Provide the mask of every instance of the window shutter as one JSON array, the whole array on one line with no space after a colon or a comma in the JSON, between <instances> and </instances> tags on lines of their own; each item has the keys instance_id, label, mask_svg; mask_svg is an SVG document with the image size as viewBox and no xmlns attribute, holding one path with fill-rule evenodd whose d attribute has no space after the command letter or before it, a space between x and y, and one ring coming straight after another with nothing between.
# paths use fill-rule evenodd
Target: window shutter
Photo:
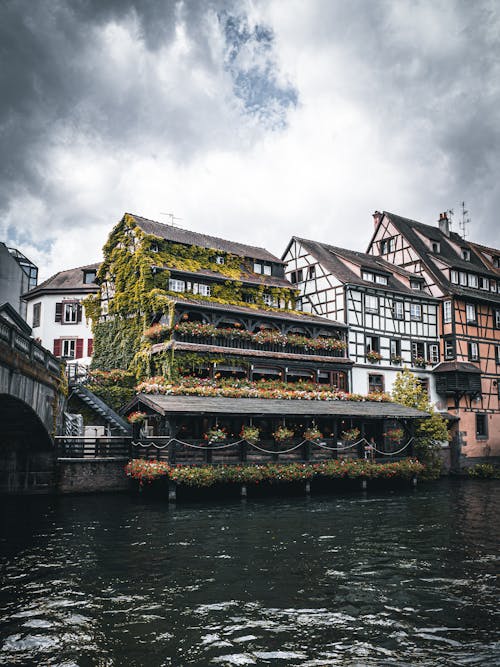
<instances>
[{"instance_id":1,"label":"window shutter","mask_svg":"<svg viewBox=\"0 0 500 667\"><path fill-rule=\"evenodd\" d=\"M77 307L77 323L80 323L82 320L82 308L81 304L78 304Z\"/></svg>"},{"instance_id":2,"label":"window shutter","mask_svg":"<svg viewBox=\"0 0 500 667\"><path fill-rule=\"evenodd\" d=\"M61 355L61 340L59 339L54 339L53 352L56 357L60 357Z\"/></svg>"},{"instance_id":3,"label":"window shutter","mask_svg":"<svg viewBox=\"0 0 500 667\"><path fill-rule=\"evenodd\" d=\"M58 302L60 303L56 303L55 312L55 322L61 322L62 320L62 309L63 305L62 302Z\"/></svg>"},{"instance_id":4,"label":"window shutter","mask_svg":"<svg viewBox=\"0 0 500 667\"><path fill-rule=\"evenodd\" d=\"M88 339L87 348L87 354L89 357L92 356L93 352L93 339Z\"/></svg>"},{"instance_id":5,"label":"window shutter","mask_svg":"<svg viewBox=\"0 0 500 667\"><path fill-rule=\"evenodd\" d=\"M79 359L83 357L83 349L84 339L83 339L78 338L76 342L76 353L75 358Z\"/></svg>"}]
</instances>

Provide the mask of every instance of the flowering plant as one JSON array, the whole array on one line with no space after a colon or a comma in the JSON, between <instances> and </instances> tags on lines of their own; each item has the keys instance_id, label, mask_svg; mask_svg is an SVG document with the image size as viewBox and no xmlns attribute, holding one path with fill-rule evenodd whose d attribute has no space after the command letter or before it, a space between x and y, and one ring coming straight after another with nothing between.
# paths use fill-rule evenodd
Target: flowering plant
<instances>
[{"instance_id":1,"label":"flowering plant","mask_svg":"<svg viewBox=\"0 0 500 667\"><path fill-rule=\"evenodd\" d=\"M240 437L245 440L252 442L258 440L260 435L260 429L252 425L246 425L241 428Z\"/></svg>"},{"instance_id":2,"label":"flowering plant","mask_svg":"<svg viewBox=\"0 0 500 667\"><path fill-rule=\"evenodd\" d=\"M369 362L371 363L375 363L379 362L382 358L382 355L378 352L374 350L371 350L366 353L366 357Z\"/></svg>"},{"instance_id":3,"label":"flowering plant","mask_svg":"<svg viewBox=\"0 0 500 667\"><path fill-rule=\"evenodd\" d=\"M415 367L418 367L425 368L427 364L427 362L424 357L420 356L414 356L412 360Z\"/></svg>"},{"instance_id":4,"label":"flowering plant","mask_svg":"<svg viewBox=\"0 0 500 667\"><path fill-rule=\"evenodd\" d=\"M360 430L358 428L354 427L353 428L346 430L341 433L341 439L347 441L351 442L355 441L359 438L360 434Z\"/></svg>"},{"instance_id":5,"label":"flowering plant","mask_svg":"<svg viewBox=\"0 0 500 667\"><path fill-rule=\"evenodd\" d=\"M151 341L160 341L164 339L168 335L169 331L169 327L163 324L157 323L144 330L143 335L145 338Z\"/></svg>"},{"instance_id":6,"label":"flowering plant","mask_svg":"<svg viewBox=\"0 0 500 667\"><path fill-rule=\"evenodd\" d=\"M320 440L323 436L321 432L316 426L312 426L307 429L306 430L303 435L304 440L313 441Z\"/></svg>"},{"instance_id":7,"label":"flowering plant","mask_svg":"<svg viewBox=\"0 0 500 667\"><path fill-rule=\"evenodd\" d=\"M290 429L285 426L279 426L273 434L274 437L277 442L283 442L291 439L294 435L294 430Z\"/></svg>"},{"instance_id":8,"label":"flowering plant","mask_svg":"<svg viewBox=\"0 0 500 667\"><path fill-rule=\"evenodd\" d=\"M137 411L130 413L127 418L129 422L129 423L133 424L136 423L140 423L144 421L146 419L147 415L145 412Z\"/></svg>"},{"instance_id":9,"label":"flowering plant","mask_svg":"<svg viewBox=\"0 0 500 667\"><path fill-rule=\"evenodd\" d=\"M400 365L401 364L403 360L401 355L393 354L391 356L391 363L398 365Z\"/></svg>"},{"instance_id":10,"label":"flowering plant","mask_svg":"<svg viewBox=\"0 0 500 667\"><path fill-rule=\"evenodd\" d=\"M224 442L227 437L226 431L222 428L216 427L212 427L204 434L204 438L209 444L213 444L219 442Z\"/></svg>"},{"instance_id":11,"label":"flowering plant","mask_svg":"<svg viewBox=\"0 0 500 667\"><path fill-rule=\"evenodd\" d=\"M389 428L383 435L390 441L394 443L400 443L404 435L404 432L402 428Z\"/></svg>"}]
</instances>

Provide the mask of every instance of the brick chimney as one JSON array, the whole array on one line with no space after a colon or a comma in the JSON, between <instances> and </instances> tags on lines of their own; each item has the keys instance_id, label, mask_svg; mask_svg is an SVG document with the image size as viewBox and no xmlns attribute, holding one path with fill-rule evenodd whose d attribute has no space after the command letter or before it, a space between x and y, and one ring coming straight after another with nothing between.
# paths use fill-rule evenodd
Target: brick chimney
<instances>
[{"instance_id":1,"label":"brick chimney","mask_svg":"<svg viewBox=\"0 0 500 667\"><path fill-rule=\"evenodd\" d=\"M439 214L439 217L438 224L440 231L447 237L451 236L450 235L450 229L448 217L446 212L444 212Z\"/></svg>"},{"instance_id":2,"label":"brick chimney","mask_svg":"<svg viewBox=\"0 0 500 667\"><path fill-rule=\"evenodd\" d=\"M382 213L378 211L375 211L373 215L375 229L377 227L382 217Z\"/></svg>"}]
</instances>

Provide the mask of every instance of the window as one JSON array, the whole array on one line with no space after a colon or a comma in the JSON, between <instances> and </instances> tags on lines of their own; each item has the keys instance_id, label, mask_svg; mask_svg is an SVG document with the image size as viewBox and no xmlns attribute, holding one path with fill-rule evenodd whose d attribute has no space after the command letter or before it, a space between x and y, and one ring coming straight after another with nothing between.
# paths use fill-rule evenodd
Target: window
<instances>
[{"instance_id":1,"label":"window","mask_svg":"<svg viewBox=\"0 0 500 667\"><path fill-rule=\"evenodd\" d=\"M393 308L393 315L394 319L403 320L404 318L404 305L403 301L394 301Z\"/></svg>"},{"instance_id":2,"label":"window","mask_svg":"<svg viewBox=\"0 0 500 667\"><path fill-rule=\"evenodd\" d=\"M418 321L422 319L422 308L421 304L410 303L410 319Z\"/></svg>"},{"instance_id":3,"label":"window","mask_svg":"<svg viewBox=\"0 0 500 667\"><path fill-rule=\"evenodd\" d=\"M206 284L194 283L193 286L193 294L197 294L206 296L210 296L211 292L211 290L210 286Z\"/></svg>"},{"instance_id":4,"label":"window","mask_svg":"<svg viewBox=\"0 0 500 667\"><path fill-rule=\"evenodd\" d=\"M459 272L455 270L452 270L450 273L450 279L452 283L457 284L459 283Z\"/></svg>"},{"instance_id":5,"label":"window","mask_svg":"<svg viewBox=\"0 0 500 667\"><path fill-rule=\"evenodd\" d=\"M264 262L254 262L254 272L266 275L271 275L272 273L272 268L270 264L262 263Z\"/></svg>"},{"instance_id":6,"label":"window","mask_svg":"<svg viewBox=\"0 0 500 667\"><path fill-rule=\"evenodd\" d=\"M470 261L470 250L466 249L467 248L462 248L461 252L463 260Z\"/></svg>"},{"instance_id":7,"label":"window","mask_svg":"<svg viewBox=\"0 0 500 667\"><path fill-rule=\"evenodd\" d=\"M380 254L387 254L394 251L395 249L395 239L396 238L392 237L391 238L383 239L380 242Z\"/></svg>"},{"instance_id":8,"label":"window","mask_svg":"<svg viewBox=\"0 0 500 667\"><path fill-rule=\"evenodd\" d=\"M467 274L464 272L459 272L459 281L460 285L465 286L467 286Z\"/></svg>"},{"instance_id":9,"label":"window","mask_svg":"<svg viewBox=\"0 0 500 667\"><path fill-rule=\"evenodd\" d=\"M60 342L62 343L61 348L61 355L63 358L74 359L76 355L76 339L64 339Z\"/></svg>"},{"instance_id":10,"label":"window","mask_svg":"<svg viewBox=\"0 0 500 667\"><path fill-rule=\"evenodd\" d=\"M493 259L493 263L494 267L499 268L500 268L500 256L494 256Z\"/></svg>"},{"instance_id":11,"label":"window","mask_svg":"<svg viewBox=\"0 0 500 667\"><path fill-rule=\"evenodd\" d=\"M497 283L495 280L491 280L490 284L490 288L491 292L497 292Z\"/></svg>"},{"instance_id":12,"label":"window","mask_svg":"<svg viewBox=\"0 0 500 667\"><path fill-rule=\"evenodd\" d=\"M170 291L179 292L184 292L186 288L185 283L185 281L170 278L169 281L169 289Z\"/></svg>"},{"instance_id":13,"label":"window","mask_svg":"<svg viewBox=\"0 0 500 667\"><path fill-rule=\"evenodd\" d=\"M266 275L271 275L272 271L272 268L270 264L264 264L263 267L263 274Z\"/></svg>"},{"instance_id":14,"label":"window","mask_svg":"<svg viewBox=\"0 0 500 667\"><path fill-rule=\"evenodd\" d=\"M494 312L494 327L498 329L500 329L500 309L495 309Z\"/></svg>"},{"instance_id":15,"label":"window","mask_svg":"<svg viewBox=\"0 0 500 667\"><path fill-rule=\"evenodd\" d=\"M263 300L265 305L273 307L277 307L278 303L276 297L268 293L264 293L263 296Z\"/></svg>"},{"instance_id":16,"label":"window","mask_svg":"<svg viewBox=\"0 0 500 667\"><path fill-rule=\"evenodd\" d=\"M41 302L40 302L33 304L33 328L38 327L40 326L41 314Z\"/></svg>"},{"instance_id":17,"label":"window","mask_svg":"<svg viewBox=\"0 0 500 667\"><path fill-rule=\"evenodd\" d=\"M374 282L374 274L370 272L362 271L362 276L361 274L362 279L370 282Z\"/></svg>"},{"instance_id":18,"label":"window","mask_svg":"<svg viewBox=\"0 0 500 667\"><path fill-rule=\"evenodd\" d=\"M366 353L373 352L379 352L379 338L376 336L366 336L365 339L365 343Z\"/></svg>"},{"instance_id":19,"label":"window","mask_svg":"<svg viewBox=\"0 0 500 667\"><path fill-rule=\"evenodd\" d=\"M485 277L481 277L480 275L479 280L479 287L480 289L489 291L490 287L489 279Z\"/></svg>"},{"instance_id":20,"label":"window","mask_svg":"<svg viewBox=\"0 0 500 667\"><path fill-rule=\"evenodd\" d=\"M415 280L410 280L410 285L411 289L416 290L420 290L422 289L422 285L421 281Z\"/></svg>"},{"instance_id":21,"label":"window","mask_svg":"<svg viewBox=\"0 0 500 667\"><path fill-rule=\"evenodd\" d=\"M444 341L444 353L445 359L453 359L455 356L455 346L454 339L452 338L445 338Z\"/></svg>"},{"instance_id":22,"label":"window","mask_svg":"<svg viewBox=\"0 0 500 667\"><path fill-rule=\"evenodd\" d=\"M480 439L485 439L488 437L487 420L487 415L483 413L476 413L476 438Z\"/></svg>"},{"instance_id":23,"label":"window","mask_svg":"<svg viewBox=\"0 0 500 667\"><path fill-rule=\"evenodd\" d=\"M220 255L217 255L215 258L215 263L219 265L223 265L225 263L225 259L224 256Z\"/></svg>"},{"instance_id":24,"label":"window","mask_svg":"<svg viewBox=\"0 0 500 667\"><path fill-rule=\"evenodd\" d=\"M402 360L401 357L401 341L398 339L390 339L390 359L392 363L396 364L400 364Z\"/></svg>"},{"instance_id":25,"label":"window","mask_svg":"<svg viewBox=\"0 0 500 667\"><path fill-rule=\"evenodd\" d=\"M371 313L378 313L378 297L371 295L365 295L365 306L366 312Z\"/></svg>"},{"instance_id":26,"label":"window","mask_svg":"<svg viewBox=\"0 0 500 667\"><path fill-rule=\"evenodd\" d=\"M96 271L94 270L85 270L84 273L84 284L92 284L95 282L96 276Z\"/></svg>"},{"instance_id":27,"label":"window","mask_svg":"<svg viewBox=\"0 0 500 667\"><path fill-rule=\"evenodd\" d=\"M375 275L375 281L377 284L386 285L388 284L388 280L386 276L379 275Z\"/></svg>"},{"instance_id":28,"label":"window","mask_svg":"<svg viewBox=\"0 0 500 667\"><path fill-rule=\"evenodd\" d=\"M440 251L440 244L437 242L433 242L432 245L432 252L435 253L439 253Z\"/></svg>"},{"instance_id":29,"label":"window","mask_svg":"<svg viewBox=\"0 0 500 667\"><path fill-rule=\"evenodd\" d=\"M81 306L76 302L71 302L67 303L63 303L62 322L64 324L75 324L81 321Z\"/></svg>"},{"instance_id":30,"label":"window","mask_svg":"<svg viewBox=\"0 0 500 667\"><path fill-rule=\"evenodd\" d=\"M452 302L450 301L445 301L443 304L443 322L446 323L450 323L452 320Z\"/></svg>"},{"instance_id":31,"label":"window","mask_svg":"<svg viewBox=\"0 0 500 667\"><path fill-rule=\"evenodd\" d=\"M500 345L498 344L496 345L495 346L495 359L497 364L500 364Z\"/></svg>"},{"instance_id":32,"label":"window","mask_svg":"<svg viewBox=\"0 0 500 667\"><path fill-rule=\"evenodd\" d=\"M151 252L158 253L159 251L159 247L157 242L152 242L150 248Z\"/></svg>"},{"instance_id":33,"label":"window","mask_svg":"<svg viewBox=\"0 0 500 667\"><path fill-rule=\"evenodd\" d=\"M368 374L368 392L371 393L384 392L384 376L379 374Z\"/></svg>"},{"instance_id":34,"label":"window","mask_svg":"<svg viewBox=\"0 0 500 667\"><path fill-rule=\"evenodd\" d=\"M466 304L466 321L469 323L475 323L477 318L476 317L476 309L475 304L471 304L470 303Z\"/></svg>"},{"instance_id":35,"label":"window","mask_svg":"<svg viewBox=\"0 0 500 667\"><path fill-rule=\"evenodd\" d=\"M468 274L468 286L474 288L478 288L478 276L474 274Z\"/></svg>"},{"instance_id":36,"label":"window","mask_svg":"<svg viewBox=\"0 0 500 667\"><path fill-rule=\"evenodd\" d=\"M308 278L311 279L315 277L315 266L310 266L308 270Z\"/></svg>"},{"instance_id":37,"label":"window","mask_svg":"<svg viewBox=\"0 0 500 667\"><path fill-rule=\"evenodd\" d=\"M424 343L416 342L412 342L411 345L412 358L412 362L421 362L425 361L425 348Z\"/></svg>"},{"instance_id":38,"label":"window","mask_svg":"<svg viewBox=\"0 0 500 667\"><path fill-rule=\"evenodd\" d=\"M428 360L433 364L437 364L439 361L439 348L438 344L429 344L428 347Z\"/></svg>"},{"instance_id":39,"label":"window","mask_svg":"<svg viewBox=\"0 0 500 667\"><path fill-rule=\"evenodd\" d=\"M479 353L478 346L477 342L469 342L468 345L468 359L471 361L478 361L479 359Z\"/></svg>"}]
</instances>

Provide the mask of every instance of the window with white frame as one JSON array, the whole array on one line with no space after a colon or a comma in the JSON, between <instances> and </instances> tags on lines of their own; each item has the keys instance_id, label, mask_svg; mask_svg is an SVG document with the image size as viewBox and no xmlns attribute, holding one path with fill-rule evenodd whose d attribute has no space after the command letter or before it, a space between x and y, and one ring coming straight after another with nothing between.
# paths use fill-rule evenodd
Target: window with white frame
<instances>
[{"instance_id":1,"label":"window with white frame","mask_svg":"<svg viewBox=\"0 0 500 667\"><path fill-rule=\"evenodd\" d=\"M478 288L478 276L475 274L468 274L468 286L474 288Z\"/></svg>"},{"instance_id":2,"label":"window with white frame","mask_svg":"<svg viewBox=\"0 0 500 667\"><path fill-rule=\"evenodd\" d=\"M41 316L41 302L40 302L33 304L33 322L32 327L35 328L40 326Z\"/></svg>"},{"instance_id":3,"label":"window with white frame","mask_svg":"<svg viewBox=\"0 0 500 667\"><path fill-rule=\"evenodd\" d=\"M367 294L366 296L365 294L365 308L366 312L371 313L378 313L379 304L377 296Z\"/></svg>"},{"instance_id":4,"label":"window with white frame","mask_svg":"<svg viewBox=\"0 0 500 667\"><path fill-rule=\"evenodd\" d=\"M466 321L469 323L475 323L477 319L476 312L476 308L475 304L467 303L466 306Z\"/></svg>"},{"instance_id":5,"label":"window with white frame","mask_svg":"<svg viewBox=\"0 0 500 667\"><path fill-rule=\"evenodd\" d=\"M362 276L361 274L362 279L370 282L374 282L374 274L370 272L364 271L362 271Z\"/></svg>"},{"instance_id":6,"label":"window with white frame","mask_svg":"<svg viewBox=\"0 0 500 667\"><path fill-rule=\"evenodd\" d=\"M379 275L375 275L375 281L377 284L386 285L388 284L388 278L385 276Z\"/></svg>"},{"instance_id":7,"label":"window with white frame","mask_svg":"<svg viewBox=\"0 0 500 667\"><path fill-rule=\"evenodd\" d=\"M466 248L462 248L461 255L462 253L462 259L467 260L465 261L470 261L470 250L469 250Z\"/></svg>"},{"instance_id":8,"label":"window with white frame","mask_svg":"<svg viewBox=\"0 0 500 667\"><path fill-rule=\"evenodd\" d=\"M61 355L63 358L74 359L76 355L76 339L61 339Z\"/></svg>"},{"instance_id":9,"label":"window with white frame","mask_svg":"<svg viewBox=\"0 0 500 667\"><path fill-rule=\"evenodd\" d=\"M186 290L186 286L185 281L180 280L172 278L170 278L169 281L169 290L175 292L183 292Z\"/></svg>"},{"instance_id":10,"label":"window with white frame","mask_svg":"<svg viewBox=\"0 0 500 667\"><path fill-rule=\"evenodd\" d=\"M468 359L471 361L478 361L479 359L479 352L478 343L476 342L469 342L468 345Z\"/></svg>"},{"instance_id":11,"label":"window with white frame","mask_svg":"<svg viewBox=\"0 0 500 667\"><path fill-rule=\"evenodd\" d=\"M490 282L488 278L480 276L479 279L479 289L489 291L490 287Z\"/></svg>"},{"instance_id":12,"label":"window with white frame","mask_svg":"<svg viewBox=\"0 0 500 667\"><path fill-rule=\"evenodd\" d=\"M416 290L420 290L422 289L422 285L421 281L417 280L410 280L410 285L411 289Z\"/></svg>"},{"instance_id":13,"label":"window with white frame","mask_svg":"<svg viewBox=\"0 0 500 667\"><path fill-rule=\"evenodd\" d=\"M380 343L379 338L378 336L366 336L365 339L365 345L366 353L373 352L379 352Z\"/></svg>"},{"instance_id":14,"label":"window with white frame","mask_svg":"<svg viewBox=\"0 0 500 667\"><path fill-rule=\"evenodd\" d=\"M225 257L222 255L216 255L215 259L215 263L221 265L223 265L225 262Z\"/></svg>"},{"instance_id":15,"label":"window with white frame","mask_svg":"<svg viewBox=\"0 0 500 667\"><path fill-rule=\"evenodd\" d=\"M451 323L452 319L452 302L450 301L445 301L443 304L443 321L446 325L446 323Z\"/></svg>"},{"instance_id":16,"label":"window with white frame","mask_svg":"<svg viewBox=\"0 0 500 667\"><path fill-rule=\"evenodd\" d=\"M455 357L455 343L453 338L445 338L444 341L444 354L446 359L451 359Z\"/></svg>"},{"instance_id":17,"label":"window with white frame","mask_svg":"<svg viewBox=\"0 0 500 667\"><path fill-rule=\"evenodd\" d=\"M380 254L387 254L394 251L395 249L395 237L391 237L391 238L382 239L380 242Z\"/></svg>"},{"instance_id":18,"label":"window with white frame","mask_svg":"<svg viewBox=\"0 0 500 667\"><path fill-rule=\"evenodd\" d=\"M464 272L459 272L459 281L460 285L465 286L467 286L467 274Z\"/></svg>"},{"instance_id":19,"label":"window with white frame","mask_svg":"<svg viewBox=\"0 0 500 667\"><path fill-rule=\"evenodd\" d=\"M273 295L268 293L264 293L263 296L263 300L265 305L273 307L277 307L278 304L276 296Z\"/></svg>"},{"instance_id":20,"label":"window with white frame","mask_svg":"<svg viewBox=\"0 0 500 667\"><path fill-rule=\"evenodd\" d=\"M491 280L490 283L490 291L493 292L497 292L497 283L495 280Z\"/></svg>"},{"instance_id":21,"label":"window with white frame","mask_svg":"<svg viewBox=\"0 0 500 667\"><path fill-rule=\"evenodd\" d=\"M313 266L309 266L308 271L308 277L309 279L313 279L315 277L316 273L316 269L315 265L311 265Z\"/></svg>"},{"instance_id":22,"label":"window with white frame","mask_svg":"<svg viewBox=\"0 0 500 667\"><path fill-rule=\"evenodd\" d=\"M368 374L368 393L382 393L384 390L384 376L380 374Z\"/></svg>"},{"instance_id":23,"label":"window with white frame","mask_svg":"<svg viewBox=\"0 0 500 667\"><path fill-rule=\"evenodd\" d=\"M458 284L459 282L459 272L455 270L451 270L450 275L450 281L455 284Z\"/></svg>"},{"instance_id":24,"label":"window with white frame","mask_svg":"<svg viewBox=\"0 0 500 667\"><path fill-rule=\"evenodd\" d=\"M494 327L498 329L500 329L500 309L495 309L494 312Z\"/></svg>"},{"instance_id":25,"label":"window with white frame","mask_svg":"<svg viewBox=\"0 0 500 667\"><path fill-rule=\"evenodd\" d=\"M440 246L439 242L433 242L432 245L432 252L436 253L440 253Z\"/></svg>"},{"instance_id":26,"label":"window with white frame","mask_svg":"<svg viewBox=\"0 0 500 667\"><path fill-rule=\"evenodd\" d=\"M193 283L193 293L205 296L210 296L211 292L211 288L210 285L199 283Z\"/></svg>"},{"instance_id":27,"label":"window with white frame","mask_svg":"<svg viewBox=\"0 0 500 667\"><path fill-rule=\"evenodd\" d=\"M272 273L272 268L270 264L262 262L254 262L254 272L257 273L265 275L271 275Z\"/></svg>"},{"instance_id":28,"label":"window with white frame","mask_svg":"<svg viewBox=\"0 0 500 667\"><path fill-rule=\"evenodd\" d=\"M428 349L428 357L429 361L433 364L437 364L439 361L439 348L438 344L429 344Z\"/></svg>"},{"instance_id":29,"label":"window with white frame","mask_svg":"<svg viewBox=\"0 0 500 667\"><path fill-rule=\"evenodd\" d=\"M404 318L404 303L403 301L395 300L393 304L393 315L394 319L401 320L405 319Z\"/></svg>"},{"instance_id":30,"label":"window with white frame","mask_svg":"<svg viewBox=\"0 0 500 667\"><path fill-rule=\"evenodd\" d=\"M63 309L62 322L65 324L76 324L79 320L79 314L81 307L77 302L71 302L67 303L63 303Z\"/></svg>"},{"instance_id":31,"label":"window with white frame","mask_svg":"<svg viewBox=\"0 0 500 667\"><path fill-rule=\"evenodd\" d=\"M410 319L416 321L418 321L422 319L422 308L421 304L411 303L410 306Z\"/></svg>"}]
</instances>

